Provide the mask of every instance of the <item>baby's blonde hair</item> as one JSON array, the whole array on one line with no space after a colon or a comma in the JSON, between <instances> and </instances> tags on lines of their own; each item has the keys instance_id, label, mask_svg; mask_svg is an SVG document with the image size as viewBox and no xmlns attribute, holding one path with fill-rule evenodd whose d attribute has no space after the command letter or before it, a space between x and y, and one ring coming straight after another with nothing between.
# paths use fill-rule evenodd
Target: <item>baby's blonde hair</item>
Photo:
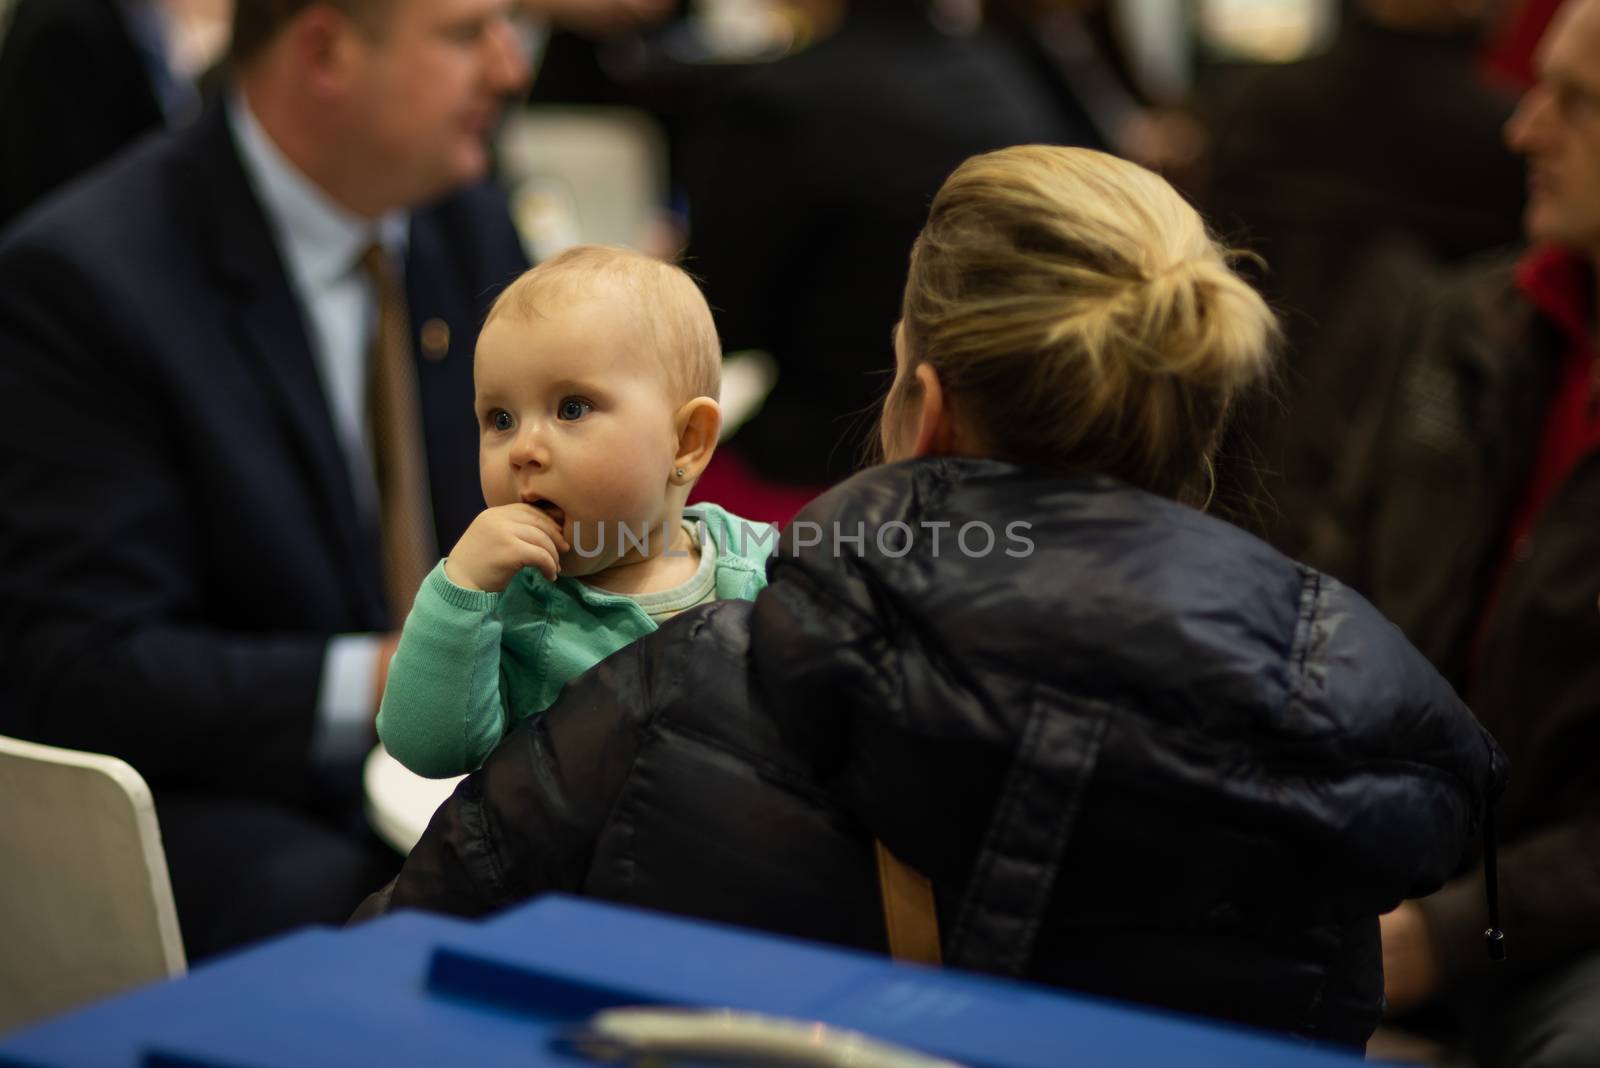
<instances>
[{"instance_id":1,"label":"baby's blonde hair","mask_svg":"<svg viewBox=\"0 0 1600 1068\"><path fill-rule=\"evenodd\" d=\"M699 396L720 397L721 348L709 308L696 282L681 268L628 249L601 245L580 245L566 250L522 274L503 291L490 308L484 326L505 315L527 322L558 313L569 303L609 292L631 299L642 331L660 358L675 400L681 403Z\"/></svg>"},{"instance_id":2,"label":"baby's blonde hair","mask_svg":"<svg viewBox=\"0 0 1600 1068\"><path fill-rule=\"evenodd\" d=\"M961 423L993 456L1064 472L1111 474L1163 496L1195 500L1209 496L1197 476L1208 469L1232 397L1270 372L1278 325L1265 303L1228 265L1229 254L1211 239L1198 215L1162 178L1132 163L1086 149L1023 145L971 158L955 171L936 195L927 223L913 248L901 325L911 367L924 361L935 368Z\"/></svg>"}]
</instances>

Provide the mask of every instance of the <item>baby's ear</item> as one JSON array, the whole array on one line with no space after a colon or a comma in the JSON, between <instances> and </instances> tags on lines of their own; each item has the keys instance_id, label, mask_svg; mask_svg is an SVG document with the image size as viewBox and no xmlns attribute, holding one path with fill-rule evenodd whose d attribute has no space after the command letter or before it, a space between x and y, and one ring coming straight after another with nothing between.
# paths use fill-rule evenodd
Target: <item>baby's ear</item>
<instances>
[{"instance_id":1,"label":"baby's ear","mask_svg":"<svg viewBox=\"0 0 1600 1068\"><path fill-rule=\"evenodd\" d=\"M675 419L678 441L671 480L677 485L691 485L709 464L716 447L723 416L718 402L710 397L700 396L689 401L678 409Z\"/></svg>"}]
</instances>

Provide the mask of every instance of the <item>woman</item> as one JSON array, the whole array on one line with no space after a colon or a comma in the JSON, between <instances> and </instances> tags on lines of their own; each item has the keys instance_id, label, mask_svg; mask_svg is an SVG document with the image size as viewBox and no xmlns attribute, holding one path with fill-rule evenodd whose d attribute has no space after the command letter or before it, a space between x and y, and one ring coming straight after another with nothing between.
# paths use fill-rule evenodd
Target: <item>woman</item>
<instances>
[{"instance_id":1,"label":"woman","mask_svg":"<svg viewBox=\"0 0 1600 1068\"><path fill-rule=\"evenodd\" d=\"M1137 166L1086 150L1026 147L974 157L945 182L913 252L882 436L888 460L828 492L787 529L760 599L692 612L577 679L547 716L511 737L439 812L395 884L368 903L478 914L545 890L564 890L867 948L886 945L873 862L873 839L931 878L946 962L1360 1045L1383 1008L1377 916L1453 873L1502 770L1497 747L1427 663L1360 597L1202 511L1213 450L1233 394L1268 371L1273 319L1171 187Z\"/></svg>"}]
</instances>

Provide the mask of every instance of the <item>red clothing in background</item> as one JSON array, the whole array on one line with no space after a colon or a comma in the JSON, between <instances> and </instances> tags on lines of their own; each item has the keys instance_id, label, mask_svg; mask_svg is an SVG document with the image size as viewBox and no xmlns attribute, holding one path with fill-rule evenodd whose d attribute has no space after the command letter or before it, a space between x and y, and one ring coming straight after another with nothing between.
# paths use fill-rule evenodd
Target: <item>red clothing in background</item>
<instances>
[{"instance_id":1,"label":"red clothing in background","mask_svg":"<svg viewBox=\"0 0 1600 1068\"><path fill-rule=\"evenodd\" d=\"M1513 552L1530 531L1550 499L1584 456L1600 446L1600 406L1596 402L1596 347L1593 334L1595 289L1594 267L1587 259L1571 251L1551 246L1531 250L1518 266L1518 286L1542 316L1558 328L1567 343L1555 393L1550 402L1536 459L1510 527L1506 544Z\"/></svg>"},{"instance_id":2,"label":"red clothing in background","mask_svg":"<svg viewBox=\"0 0 1600 1068\"><path fill-rule=\"evenodd\" d=\"M1513 4L1485 43L1479 58L1481 68L1491 81L1519 92L1529 87L1535 79L1534 57L1539 41L1563 0L1519 0Z\"/></svg>"},{"instance_id":3,"label":"red clothing in background","mask_svg":"<svg viewBox=\"0 0 1600 1068\"><path fill-rule=\"evenodd\" d=\"M1542 429L1538 451L1507 529L1493 584L1477 623L1473 648L1479 649L1496 608L1508 570L1526 549L1528 537L1549 502L1585 456L1600 447L1600 354L1594 339L1595 305L1595 274L1592 262L1576 253L1554 245L1531 249L1517 265L1517 285L1540 315L1557 328L1567 345Z\"/></svg>"}]
</instances>

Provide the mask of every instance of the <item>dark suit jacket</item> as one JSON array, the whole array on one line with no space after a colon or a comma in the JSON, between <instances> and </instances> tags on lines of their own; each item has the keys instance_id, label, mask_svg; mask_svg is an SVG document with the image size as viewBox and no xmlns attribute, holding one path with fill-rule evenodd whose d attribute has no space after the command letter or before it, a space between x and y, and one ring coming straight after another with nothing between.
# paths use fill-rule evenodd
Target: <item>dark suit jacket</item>
<instances>
[{"instance_id":1,"label":"dark suit jacket","mask_svg":"<svg viewBox=\"0 0 1600 1068\"><path fill-rule=\"evenodd\" d=\"M760 411L729 443L770 479L821 485L855 470L863 432L875 423L875 404L887 387L895 363L889 333L898 317L910 250L936 191L953 169L971 155L1020 143L1069 141L1069 132L1031 72L995 38L947 36L914 9L860 3L833 36L792 57L753 68L708 103L686 163L692 227L686 267L703 279L725 349L762 348L775 356L781 378Z\"/></svg>"},{"instance_id":2,"label":"dark suit jacket","mask_svg":"<svg viewBox=\"0 0 1600 1068\"><path fill-rule=\"evenodd\" d=\"M296 302L263 213L248 184L219 107L187 131L154 140L20 222L0 246L0 623L0 732L121 755L156 783L251 792L291 786L307 764L324 651L329 635L394 627L385 606L374 529L360 518ZM438 536L447 547L482 506L477 480L470 355L487 303L526 263L501 199L476 188L414 215L406 277L414 326L441 318L453 338L446 358L417 362Z\"/></svg>"},{"instance_id":3,"label":"dark suit jacket","mask_svg":"<svg viewBox=\"0 0 1600 1068\"><path fill-rule=\"evenodd\" d=\"M164 118L148 73L115 0L16 0L12 23L0 44L0 229L46 193L109 158L141 136L162 127Z\"/></svg>"}]
</instances>

